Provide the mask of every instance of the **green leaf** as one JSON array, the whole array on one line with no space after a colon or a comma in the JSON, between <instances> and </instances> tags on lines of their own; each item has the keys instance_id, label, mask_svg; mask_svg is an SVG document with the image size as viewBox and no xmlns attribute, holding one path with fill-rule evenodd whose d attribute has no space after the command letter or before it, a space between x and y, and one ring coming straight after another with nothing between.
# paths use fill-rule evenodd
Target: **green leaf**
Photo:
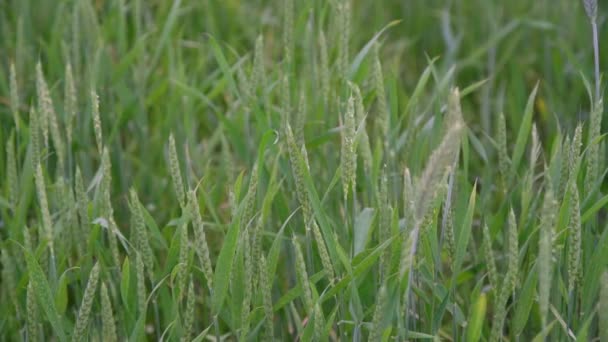
<instances>
[{"instance_id":1,"label":"green leaf","mask_svg":"<svg viewBox=\"0 0 608 342\"><path fill-rule=\"evenodd\" d=\"M215 314L219 313L222 307L229 286L229 280L234 261L234 257L240 232L240 220L235 220L230 226L224 241L217 260L214 276L214 288L212 300L212 309ZM237 216L240 216L240 211L242 211L242 203L239 208Z\"/></svg>"},{"instance_id":2,"label":"green leaf","mask_svg":"<svg viewBox=\"0 0 608 342\"><path fill-rule=\"evenodd\" d=\"M357 216L355 219L354 230L354 240L353 255L355 256L363 251L369 238L369 232L372 225L374 210L373 208L364 208Z\"/></svg>"},{"instance_id":3,"label":"green leaf","mask_svg":"<svg viewBox=\"0 0 608 342\"><path fill-rule=\"evenodd\" d=\"M130 265L129 258L130 257L126 256L123 262L120 286L121 296L123 302L128 312L128 308L131 306L130 297Z\"/></svg>"},{"instance_id":4,"label":"green leaf","mask_svg":"<svg viewBox=\"0 0 608 342\"><path fill-rule=\"evenodd\" d=\"M454 275L455 276L459 273L461 265L465 255L470 238L471 234L473 216L475 211L476 199L477 184L475 184L471 192L469 200L468 206L465 217L458 235L455 254L454 269L455 270Z\"/></svg>"},{"instance_id":5,"label":"green leaf","mask_svg":"<svg viewBox=\"0 0 608 342\"><path fill-rule=\"evenodd\" d=\"M222 50L217 41L213 36L209 35L209 41L211 45L212 50L221 70L224 75L224 77L228 82L230 89L235 96L239 96L239 92L230 67Z\"/></svg>"},{"instance_id":6,"label":"green leaf","mask_svg":"<svg viewBox=\"0 0 608 342\"><path fill-rule=\"evenodd\" d=\"M534 105L539 85L538 81L529 97L524 111L524 115L522 119L512 156L511 172L512 176L516 174L520 163L524 153L531 130L534 110Z\"/></svg>"},{"instance_id":7,"label":"green leaf","mask_svg":"<svg viewBox=\"0 0 608 342\"><path fill-rule=\"evenodd\" d=\"M371 50L375 43L386 30L400 23L402 20L394 20L389 23L373 36L359 52L355 57L350 67L349 73L349 77L352 78L357 71L358 71L360 66L364 59Z\"/></svg>"},{"instance_id":8,"label":"green leaf","mask_svg":"<svg viewBox=\"0 0 608 342\"><path fill-rule=\"evenodd\" d=\"M472 308L466 332L466 341L477 342L481 337L484 322L486 318L487 301L487 297L486 293L480 293L472 307Z\"/></svg>"},{"instance_id":9,"label":"green leaf","mask_svg":"<svg viewBox=\"0 0 608 342\"><path fill-rule=\"evenodd\" d=\"M68 294L67 287L68 281L67 274L69 270L68 268L60 277L55 292L55 304L57 308L58 313L61 315L65 314L67 308L68 298Z\"/></svg>"},{"instance_id":10,"label":"green leaf","mask_svg":"<svg viewBox=\"0 0 608 342\"><path fill-rule=\"evenodd\" d=\"M512 322L513 332L515 336L521 334L527 323L534 300L538 277L538 273L536 270L536 264L530 270L515 305L515 311Z\"/></svg>"}]
</instances>

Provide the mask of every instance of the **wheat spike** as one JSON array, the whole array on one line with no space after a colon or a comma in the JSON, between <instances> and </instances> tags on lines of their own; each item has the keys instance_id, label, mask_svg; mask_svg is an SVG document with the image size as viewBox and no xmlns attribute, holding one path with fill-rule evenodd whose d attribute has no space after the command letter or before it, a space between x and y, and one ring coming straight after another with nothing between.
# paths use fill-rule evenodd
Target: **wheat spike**
<instances>
[{"instance_id":1,"label":"wheat spike","mask_svg":"<svg viewBox=\"0 0 608 342\"><path fill-rule=\"evenodd\" d=\"M99 263L96 263L92 269L90 273L89 278L83 297L81 305L79 311L78 316L72 337L72 341L80 341L87 336L85 336L85 331L89 322L90 314L99 278L99 274L100 268Z\"/></svg>"},{"instance_id":2,"label":"wheat spike","mask_svg":"<svg viewBox=\"0 0 608 342\"><path fill-rule=\"evenodd\" d=\"M388 290L386 284L383 284L380 288L376 303L375 311L374 311L372 323L372 329L369 335L369 341L380 341L384 329L383 320L385 308L388 303Z\"/></svg>"},{"instance_id":3,"label":"wheat spike","mask_svg":"<svg viewBox=\"0 0 608 342\"><path fill-rule=\"evenodd\" d=\"M179 292L179 298L182 298L186 293L186 280L189 275L189 271L188 258L189 253L188 234L187 223L184 223L179 226L180 246L178 260L178 264L177 285L176 287Z\"/></svg>"},{"instance_id":4,"label":"wheat spike","mask_svg":"<svg viewBox=\"0 0 608 342\"><path fill-rule=\"evenodd\" d=\"M518 259L518 254L519 252L517 226L513 210L511 209L509 213L508 226L508 242L507 265L507 270L500 293L496 301L497 308L494 314L492 329L490 337L490 341L498 341L501 339L504 322L507 314L507 309L506 307L509 296L514 290L517 283Z\"/></svg>"},{"instance_id":5,"label":"wheat spike","mask_svg":"<svg viewBox=\"0 0 608 342\"><path fill-rule=\"evenodd\" d=\"M266 85L266 79L264 63L264 40L262 35L259 35L256 39L254 52L253 67L251 80L253 89L258 90L261 86L262 90Z\"/></svg>"},{"instance_id":6,"label":"wheat spike","mask_svg":"<svg viewBox=\"0 0 608 342\"><path fill-rule=\"evenodd\" d=\"M103 144L102 123L101 121L99 105L99 97L95 90L91 90L91 104L94 129L95 139L98 150L98 153L102 154Z\"/></svg>"},{"instance_id":7,"label":"wheat spike","mask_svg":"<svg viewBox=\"0 0 608 342\"><path fill-rule=\"evenodd\" d=\"M314 313L313 340L316 341L322 341L325 334L324 335L325 325L325 320L324 318L322 309L319 303L316 303L314 309Z\"/></svg>"},{"instance_id":8,"label":"wheat spike","mask_svg":"<svg viewBox=\"0 0 608 342\"><path fill-rule=\"evenodd\" d=\"M377 196L377 203L379 219L378 227L379 231L379 245L390 239L391 233L391 226L392 208L390 207L390 203L388 191L388 179L386 173L386 165L382 172L380 181L379 192ZM386 248L381 254L379 263L381 275L381 279L385 279L388 275L390 270L390 249Z\"/></svg>"},{"instance_id":9,"label":"wheat spike","mask_svg":"<svg viewBox=\"0 0 608 342\"><path fill-rule=\"evenodd\" d=\"M88 211L87 209L89 200L85 190L83 178L79 167L77 165L75 175L75 193L77 209L78 216L80 221L80 225L78 231L77 238L84 242L88 234L89 222ZM84 252L82 244L77 244L77 248L79 251L79 255L83 255Z\"/></svg>"},{"instance_id":10,"label":"wheat spike","mask_svg":"<svg viewBox=\"0 0 608 342\"><path fill-rule=\"evenodd\" d=\"M251 240L247 230L242 237L242 251L244 262L244 284L243 299L241 307L241 333L240 331L241 340L246 340L249 330L249 321L248 317L252 308L250 308L252 297L253 267L251 251Z\"/></svg>"},{"instance_id":11,"label":"wheat spike","mask_svg":"<svg viewBox=\"0 0 608 342\"><path fill-rule=\"evenodd\" d=\"M48 100L50 99L50 95L48 93L48 88L45 81L40 61L37 62L36 69L36 86L38 102L39 118L40 129L41 129L43 139L44 147L48 149L49 133L49 120L48 116L50 110Z\"/></svg>"},{"instance_id":12,"label":"wheat spike","mask_svg":"<svg viewBox=\"0 0 608 342\"><path fill-rule=\"evenodd\" d=\"M595 140L600 136L601 130L601 125L603 110L603 102L601 99L596 102L591 113L588 136L587 159L587 172L585 178L585 191L587 195L591 194L593 191L599 176L599 145Z\"/></svg>"},{"instance_id":13,"label":"wheat spike","mask_svg":"<svg viewBox=\"0 0 608 342\"><path fill-rule=\"evenodd\" d=\"M170 134L169 139L169 150L168 154L170 173L176 195L181 208L185 211L185 197L184 186L181 174L176 146L175 141L173 134Z\"/></svg>"},{"instance_id":14,"label":"wheat spike","mask_svg":"<svg viewBox=\"0 0 608 342\"><path fill-rule=\"evenodd\" d=\"M101 193L102 192L101 212L104 217L108 218L113 216L113 209L111 199L111 181L112 183L111 163L109 153L107 147L103 147L102 162L101 164L102 170Z\"/></svg>"},{"instance_id":15,"label":"wheat spike","mask_svg":"<svg viewBox=\"0 0 608 342\"><path fill-rule=\"evenodd\" d=\"M262 296L263 306L265 317L265 325L264 323L265 331L265 338L268 340L274 340L274 318L272 302L272 283L270 277L267 263L264 255L260 255L260 264L259 268L260 278L260 287L262 292Z\"/></svg>"},{"instance_id":16,"label":"wheat spike","mask_svg":"<svg viewBox=\"0 0 608 342\"><path fill-rule=\"evenodd\" d=\"M328 51L327 43L325 35L323 31L321 31L319 37L319 61L320 65L319 69L320 79L320 87L322 95L323 107L327 108L329 104L330 94L330 73Z\"/></svg>"},{"instance_id":17,"label":"wheat spike","mask_svg":"<svg viewBox=\"0 0 608 342\"><path fill-rule=\"evenodd\" d=\"M608 271L604 271L601 277L599 312L599 323L600 331L599 333L600 337L600 341L608 341Z\"/></svg>"},{"instance_id":18,"label":"wheat spike","mask_svg":"<svg viewBox=\"0 0 608 342\"><path fill-rule=\"evenodd\" d=\"M54 240L53 225L49 208L42 167L39 163L36 168L35 179L36 189L39 203L42 216L42 224L45 236L46 241L48 245L51 255L54 259Z\"/></svg>"},{"instance_id":19,"label":"wheat spike","mask_svg":"<svg viewBox=\"0 0 608 342\"><path fill-rule=\"evenodd\" d=\"M377 122L381 138L384 142L388 138L388 134L390 121L390 116L387 99L384 86L384 80L381 63L379 57L379 47L377 44L374 49L373 60L373 74L374 86L376 94L377 108Z\"/></svg>"},{"instance_id":20,"label":"wheat spike","mask_svg":"<svg viewBox=\"0 0 608 342\"><path fill-rule=\"evenodd\" d=\"M597 1L598 0L583 0L583 4L587 15L594 23L596 21L598 8Z\"/></svg>"},{"instance_id":21,"label":"wheat spike","mask_svg":"<svg viewBox=\"0 0 608 342\"><path fill-rule=\"evenodd\" d=\"M193 226L196 246L195 251L199 258L203 270L203 274L205 275L209 288L213 288L213 270L209 254L209 249L204 228L204 224L199 210L198 201L193 189L188 192L189 203L191 214L193 217Z\"/></svg>"},{"instance_id":22,"label":"wheat spike","mask_svg":"<svg viewBox=\"0 0 608 342\"><path fill-rule=\"evenodd\" d=\"M568 155L569 156L568 165L568 173L569 181L572 182L572 181L576 182L580 165L581 158L582 138L582 125L579 123L576 128L575 133L572 139L571 149Z\"/></svg>"},{"instance_id":23,"label":"wheat spike","mask_svg":"<svg viewBox=\"0 0 608 342\"><path fill-rule=\"evenodd\" d=\"M107 288L105 282L101 282L101 305L102 327L102 331L103 341L110 342L117 342L116 326L111 303Z\"/></svg>"},{"instance_id":24,"label":"wheat spike","mask_svg":"<svg viewBox=\"0 0 608 342\"><path fill-rule=\"evenodd\" d=\"M247 225L249 225L254 215L255 206L257 198L258 174L258 167L256 162L251 172L250 180L248 189L247 194L245 198L245 208L243 214L243 221Z\"/></svg>"},{"instance_id":25,"label":"wheat spike","mask_svg":"<svg viewBox=\"0 0 608 342\"><path fill-rule=\"evenodd\" d=\"M354 99L351 95L348 100L346 110L344 117L344 128L342 134L341 168L342 172L342 180L344 199L346 201L350 190L355 191L356 185L356 173L357 161L355 149L355 135L356 137Z\"/></svg>"},{"instance_id":26,"label":"wheat spike","mask_svg":"<svg viewBox=\"0 0 608 342\"><path fill-rule=\"evenodd\" d=\"M350 27L351 25L351 7L350 0L339 0L337 3L337 21L338 19L337 27L339 36L338 39L338 55L337 59L338 75L341 79L346 79L348 70L349 56Z\"/></svg>"},{"instance_id":27,"label":"wheat spike","mask_svg":"<svg viewBox=\"0 0 608 342\"><path fill-rule=\"evenodd\" d=\"M361 152L365 170L369 175L373 162L373 157L369 140L366 128L366 117L367 115L363 103L363 98L360 89L356 84L349 82L352 91L354 95L355 107L355 114L357 130L357 135L355 143L356 150Z\"/></svg>"},{"instance_id":28,"label":"wheat spike","mask_svg":"<svg viewBox=\"0 0 608 342\"><path fill-rule=\"evenodd\" d=\"M42 125L45 142L45 146L48 147L48 143L49 127L57 158L59 175L63 175L65 171L65 148L60 127L59 124L47 84L43 74L40 62L37 63L37 85L38 105L42 120Z\"/></svg>"},{"instance_id":29,"label":"wheat spike","mask_svg":"<svg viewBox=\"0 0 608 342\"><path fill-rule=\"evenodd\" d=\"M66 121L66 131L68 146L68 150L72 146L74 121L75 121L77 112L77 104L78 102L77 97L77 93L75 83L73 76L71 63L68 62L66 65L65 74L64 109L67 116Z\"/></svg>"},{"instance_id":30,"label":"wheat spike","mask_svg":"<svg viewBox=\"0 0 608 342\"><path fill-rule=\"evenodd\" d=\"M135 245L139 252L148 271L148 272L152 272L153 268L154 260L153 254L148 240L144 218L142 210L143 210L142 205L135 190L131 188L130 193L130 209L132 217L134 233L135 233Z\"/></svg>"},{"instance_id":31,"label":"wheat spike","mask_svg":"<svg viewBox=\"0 0 608 342\"><path fill-rule=\"evenodd\" d=\"M416 201L417 205L416 210L416 219L419 220L425 216L430 204L436 193L437 186L447 170L453 165L455 159L459 152L461 135L465 128L463 121L452 122L443 139L439 146L433 151L419 180L416 192L418 196ZM452 103L456 103L454 110L460 111L459 98L460 97L458 89L454 89L450 95Z\"/></svg>"},{"instance_id":32,"label":"wheat spike","mask_svg":"<svg viewBox=\"0 0 608 342\"><path fill-rule=\"evenodd\" d=\"M579 192L576 183L571 181L570 183L569 190L571 195L570 204L570 221L568 227L569 234L568 239L568 289L570 293L577 287L580 285L582 278L581 256L582 258L581 241L582 236L581 227L580 207Z\"/></svg>"},{"instance_id":33,"label":"wheat spike","mask_svg":"<svg viewBox=\"0 0 608 342\"><path fill-rule=\"evenodd\" d=\"M29 119L29 131L30 137L29 137L32 153L32 164L37 165L41 160L42 147L41 146L41 133L39 120L40 120L39 116L34 106L30 106Z\"/></svg>"},{"instance_id":34,"label":"wheat spike","mask_svg":"<svg viewBox=\"0 0 608 342\"><path fill-rule=\"evenodd\" d=\"M312 230L322 263L324 269L329 280L333 283L335 279L335 274L332 262L326 247L325 242L322 235L320 230L315 220L313 218L311 221L312 226Z\"/></svg>"},{"instance_id":35,"label":"wheat spike","mask_svg":"<svg viewBox=\"0 0 608 342\"><path fill-rule=\"evenodd\" d=\"M145 316L146 312L147 303L146 302L146 297L145 274L145 268L143 260L141 253L136 253L136 265L137 287L137 292L138 314L141 316Z\"/></svg>"},{"instance_id":36,"label":"wheat spike","mask_svg":"<svg viewBox=\"0 0 608 342\"><path fill-rule=\"evenodd\" d=\"M294 250L296 258L295 265L295 269L298 282L302 289L304 305L307 313L312 316L314 308L312 293L309 282L308 278L308 274L306 270L306 264L299 244L294 237L292 243L293 241Z\"/></svg>"},{"instance_id":37,"label":"wheat spike","mask_svg":"<svg viewBox=\"0 0 608 342\"><path fill-rule=\"evenodd\" d=\"M550 186L550 181L546 180L547 188L544 196L544 200L541 215L538 259L539 279L538 281L539 305L542 324L545 328L549 307L552 272L552 249L553 233L555 222L555 214L557 204L552 190Z\"/></svg>"},{"instance_id":38,"label":"wheat spike","mask_svg":"<svg viewBox=\"0 0 608 342\"><path fill-rule=\"evenodd\" d=\"M28 341L40 341L39 332L39 323L40 321L38 304L36 300L32 283L30 281L27 286L26 299L27 323L27 327Z\"/></svg>"},{"instance_id":39,"label":"wheat spike","mask_svg":"<svg viewBox=\"0 0 608 342\"><path fill-rule=\"evenodd\" d=\"M508 179L509 161L507 147L507 135L506 122L504 114L500 113L498 120L497 138L498 150L499 171L502 178L504 189L506 192L506 188Z\"/></svg>"},{"instance_id":40,"label":"wheat spike","mask_svg":"<svg viewBox=\"0 0 608 342\"><path fill-rule=\"evenodd\" d=\"M302 211L305 223L312 217L312 211L304 181L305 166L300 162L300 158L306 158L302 155L301 155L289 124L286 125L286 135L288 152L296 187L296 194L302 208Z\"/></svg>"},{"instance_id":41,"label":"wheat spike","mask_svg":"<svg viewBox=\"0 0 608 342\"><path fill-rule=\"evenodd\" d=\"M293 38L294 28L294 0L284 0L283 3L283 41L285 64L286 70L290 73L292 68L294 48L294 42Z\"/></svg>"},{"instance_id":42,"label":"wheat spike","mask_svg":"<svg viewBox=\"0 0 608 342\"><path fill-rule=\"evenodd\" d=\"M183 334L181 338L182 342L190 341L194 323L195 315L195 307L196 299L194 289L194 282L190 279L187 292L186 303L186 308L183 319Z\"/></svg>"},{"instance_id":43,"label":"wheat spike","mask_svg":"<svg viewBox=\"0 0 608 342\"><path fill-rule=\"evenodd\" d=\"M14 62L11 62L10 65L9 77L10 97L10 107L13 117L15 125L16 130L19 131L20 127L19 128L20 122L19 111L20 103L18 86L17 79L16 70Z\"/></svg>"},{"instance_id":44,"label":"wheat spike","mask_svg":"<svg viewBox=\"0 0 608 342\"><path fill-rule=\"evenodd\" d=\"M483 230L483 248L486 264L488 270L488 274L491 287L497 292L498 290L498 274L494 257L489 229L488 229L487 225L484 225Z\"/></svg>"},{"instance_id":45,"label":"wheat spike","mask_svg":"<svg viewBox=\"0 0 608 342\"><path fill-rule=\"evenodd\" d=\"M294 126L294 136L296 140L296 143L300 146L304 145L305 141L304 135L305 137L304 131L306 120L306 97L303 89L300 93L299 102L298 106L297 111L294 112L295 118L293 118Z\"/></svg>"},{"instance_id":46,"label":"wheat spike","mask_svg":"<svg viewBox=\"0 0 608 342\"><path fill-rule=\"evenodd\" d=\"M8 190L8 200L13 212L17 209L18 202L20 197L18 177L17 160L15 154L15 131L11 131L11 134L8 140L6 147L6 178Z\"/></svg>"}]
</instances>

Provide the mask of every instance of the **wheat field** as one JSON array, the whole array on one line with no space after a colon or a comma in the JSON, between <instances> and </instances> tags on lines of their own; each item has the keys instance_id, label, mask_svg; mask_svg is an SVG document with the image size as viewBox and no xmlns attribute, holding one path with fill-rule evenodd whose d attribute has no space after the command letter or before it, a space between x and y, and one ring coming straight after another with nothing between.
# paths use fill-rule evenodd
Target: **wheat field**
<instances>
[{"instance_id":1,"label":"wheat field","mask_svg":"<svg viewBox=\"0 0 608 342\"><path fill-rule=\"evenodd\" d=\"M605 68L606 6L595 0L452 0L363 1L347 0L0 0L0 340L12 341L608 341L608 193L602 74Z\"/></svg>"}]
</instances>

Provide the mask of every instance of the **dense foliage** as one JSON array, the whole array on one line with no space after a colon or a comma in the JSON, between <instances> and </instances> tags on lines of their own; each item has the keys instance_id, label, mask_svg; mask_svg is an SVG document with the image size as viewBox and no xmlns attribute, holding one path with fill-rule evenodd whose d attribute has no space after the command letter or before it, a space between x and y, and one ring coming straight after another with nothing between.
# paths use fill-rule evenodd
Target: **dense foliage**
<instances>
[{"instance_id":1,"label":"dense foliage","mask_svg":"<svg viewBox=\"0 0 608 342\"><path fill-rule=\"evenodd\" d=\"M602 127L603 113L601 72L606 53L599 49L606 16L595 0L427 1L281 0L8 0L0 2L0 209L0 339L38 341L197 340L329 340L378 341L425 339L467 341L608 340L608 239L605 177L608 159Z\"/></svg>"}]
</instances>

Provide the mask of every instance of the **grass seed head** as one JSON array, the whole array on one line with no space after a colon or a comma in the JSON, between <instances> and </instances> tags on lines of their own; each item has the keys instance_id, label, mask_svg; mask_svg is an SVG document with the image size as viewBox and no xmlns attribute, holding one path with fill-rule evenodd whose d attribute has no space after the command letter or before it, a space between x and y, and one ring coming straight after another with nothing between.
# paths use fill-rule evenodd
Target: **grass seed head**
<instances>
[{"instance_id":1,"label":"grass seed head","mask_svg":"<svg viewBox=\"0 0 608 342\"><path fill-rule=\"evenodd\" d=\"M99 278L99 274L100 268L99 263L96 263L92 269L90 273L88 282L86 287L84 293L81 305L79 311L76 323L72 337L72 342L80 341L86 338L86 330L90 317L91 310Z\"/></svg>"},{"instance_id":2,"label":"grass seed head","mask_svg":"<svg viewBox=\"0 0 608 342\"><path fill-rule=\"evenodd\" d=\"M10 108L13 115L16 130L19 131L20 120L19 116L19 112L20 102L16 71L14 62L11 62L10 67L9 76L10 98Z\"/></svg>"},{"instance_id":3,"label":"grass seed head","mask_svg":"<svg viewBox=\"0 0 608 342\"><path fill-rule=\"evenodd\" d=\"M77 94L75 83L73 75L71 63L67 62L65 70L65 78L64 101L64 108L66 116L66 131L68 146L68 150L72 146L74 126L74 122L76 118L78 105Z\"/></svg>"},{"instance_id":4,"label":"grass seed head","mask_svg":"<svg viewBox=\"0 0 608 342\"><path fill-rule=\"evenodd\" d=\"M99 97L95 90L92 90L90 95L91 99L91 104L93 121L95 138L96 143L98 151L101 155L102 152L103 144L102 123L100 115L99 102Z\"/></svg>"},{"instance_id":5,"label":"grass seed head","mask_svg":"<svg viewBox=\"0 0 608 342\"><path fill-rule=\"evenodd\" d=\"M570 202L570 221L568 227L568 289L571 294L581 283L582 277L581 256L582 258L581 240L582 236L581 227L580 204L578 189L575 182L570 182L569 190L571 195Z\"/></svg>"},{"instance_id":6,"label":"grass seed head","mask_svg":"<svg viewBox=\"0 0 608 342\"><path fill-rule=\"evenodd\" d=\"M199 258L205 277L210 288L213 288L213 271L208 244L205 232L204 223L200 212L197 198L193 189L188 192L188 200L191 214L193 218L192 222L194 231L195 241L195 251Z\"/></svg>"},{"instance_id":7,"label":"grass seed head","mask_svg":"<svg viewBox=\"0 0 608 342\"><path fill-rule=\"evenodd\" d=\"M116 325L112 307L111 302L105 282L102 282L101 287L101 309L102 327L102 331L103 341L112 342L117 342Z\"/></svg>"},{"instance_id":8,"label":"grass seed head","mask_svg":"<svg viewBox=\"0 0 608 342\"><path fill-rule=\"evenodd\" d=\"M181 174L175 140L173 134L170 134L169 139L169 150L168 154L169 164L170 173L176 195L181 208L184 210L185 208L185 197L184 186Z\"/></svg>"}]
</instances>

